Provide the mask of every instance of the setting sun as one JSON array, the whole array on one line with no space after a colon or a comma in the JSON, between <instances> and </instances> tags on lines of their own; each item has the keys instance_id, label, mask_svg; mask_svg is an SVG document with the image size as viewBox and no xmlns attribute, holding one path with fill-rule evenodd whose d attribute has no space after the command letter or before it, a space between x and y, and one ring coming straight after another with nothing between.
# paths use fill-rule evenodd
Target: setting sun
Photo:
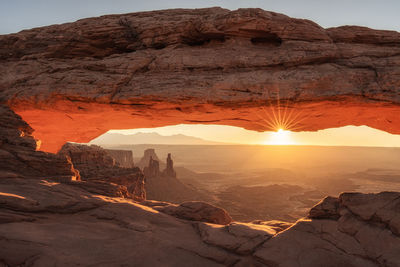
<instances>
[{"instance_id":1,"label":"setting sun","mask_svg":"<svg viewBox=\"0 0 400 267\"><path fill-rule=\"evenodd\" d=\"M295 144L294 140L291 137L291 131L285 130L281 128L275 132L271 132L269 138L263 143L266 145L291 145Z\"/></svg>"}]
</instances>

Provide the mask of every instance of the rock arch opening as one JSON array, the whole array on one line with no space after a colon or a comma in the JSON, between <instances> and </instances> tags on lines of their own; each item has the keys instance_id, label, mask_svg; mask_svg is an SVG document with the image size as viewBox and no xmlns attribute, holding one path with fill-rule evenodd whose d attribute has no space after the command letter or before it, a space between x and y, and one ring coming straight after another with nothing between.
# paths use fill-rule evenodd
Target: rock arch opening
<instances>
[{"instance_id":1,"label":"rock arch opening","mask_svg":"<svg viewBox=\"0 0 400 267\"><path fill-rule=\"evenodd\" d=\"M347 193L328 198L310 210L311 206L327 195L338 195L343 191L375 192L389 190L399 191L399 150L393 148L315 147L285 146L215 146L182 155L165 146L135 148L145 160L150 153L153 163L146 172L149 186L154 180L153 196L167 197L159 194L173 188L168 197L175 197L184 192L227 209L236 220L254 223L231 222L231 217L223 210L202 202L193 202L176 205L160 202L144 201L144 177L141 170L115 164L135 154L115 149L111 152L95 146L65 145L66 141L86 143L111 129L147 128L180 124L217 124L235 126L257 131L284 129L295 131L313 131L350 125L363 125L400 135L400 33L353 26L325 29L312 22L258 9L241 9L234 11L218 8L192 10L180 9L105 16L80 20L76 22L33 29L0 37L0 145L1 223L4 247L19 251L4 250L4 264L15 265L33 261L61 263L66 254L82 256L69 259L76 264L97 263L85 253L76 237L82 233L96 250L99 261L121 263L142 262L151 264L161 256L171 265L179 265L181 259L190 259L202 266L217 264L232 265L282 264L293 262L308 265L310 257L302 257L307 253L323 265L345 265L398 264L399 228L398 216L399 192L385 192L375 194ZM281 219L293 222L310 211L307 220L301 220L283 235L277 234L293 224L255 220ZM139 246L145 249L131 258L121 257L121 246L132 252ZM31 230L45 235L32 234L26 242L19 242L27 224ZM332 237L328 245L321 234L322 228ZM110 246L99 246L98 232ZM381 232L376 246L368 241ZM354 242L354 228L363 228L355 235L360 242ZM41 152L33 136L42 141ZM64 235L67 227L77 234ZM161 215L157 210L182 219ZM327 166L326 159L337 161ZM180 166L184 158L192 160ZM105 172L98 174L100 164ZM282 118L278 114L293 114ZM222 224L213 226L202 222ZM148 239L149 230L154 238ZM41 237L54 236L51 240Z\"/></svg>"},{"instance_id":2,"label":"rock arch opening","mask_svg":"<svg viewBox=\"0 0 400 267\"><path fill-rule=\"evenodd\" d=\"M247 131L242 128L220 125L186 124L182 125L130 130L113 130L91 141L91 144L99 145L106 149L120 150L132 152L132 157L136 166L143 170L146 183L145 186L148 199L178 203L191 200L204 201L223 208L236 220L249 222L260 218L294 221L302 216L325 195L334 195L344 191L378 192L384 190L400 189L400 185L396 182L400 169L394 168L400 164L400 136L392 135L363 126L359 127L344 127L316 132L292 132L292 137L298 145L263 145L268 138L274 140L273 132L260 133L253 131ZM354 139L364 139L364 146L354 147ZM378 142L386 138L387 147L378 147L374 140ZM325 137L325 142L312 146L305 141L323 141ZM220 142L236 138L236 142ZM253 143L243 144L244 139L248 142L250 138ZM335 143L341 140L345 143ZM213 136L213 140L206 139Z\"/></svg>"},{"instance_id":3,"label":"rock arch opening","mask_svg":"<svg viewBox=\"0 0 400 267\"><path fill-rule=\"evenodd\" d=\"M12 103L12 107L34 130L33 135L41 141L40 150L56 153L66 141L71 141L81 143L86 143L112 129L148 128L180 124L215 124L235 126L250 130L263 131L275 131L285 126L289 130L296 132L303 131L316 131L324 129L342 127L348 125L364 125L394 134L400 134L400 126L399 105L376 101L355 101L349 97L342 100L318 100L301 103L295 102L276 107L277 99L271 104L267 102L228 101L216 103L204 103L204 99L177 102L171 103L168 99L158 101L142 99L130 104L109 103L105 104L88 102L80 100L59 100L38 103L28 103L24 101Z\"/></svg>"}]
</instances>

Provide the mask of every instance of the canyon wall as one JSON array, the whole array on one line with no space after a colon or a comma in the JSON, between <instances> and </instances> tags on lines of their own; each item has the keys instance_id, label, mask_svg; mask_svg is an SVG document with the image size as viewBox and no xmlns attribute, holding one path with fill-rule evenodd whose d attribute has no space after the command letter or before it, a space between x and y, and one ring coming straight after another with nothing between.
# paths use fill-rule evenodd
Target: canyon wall
<instances>
[{"instance_id":1,"label":"canyon wall","mask_svg":"<svg viewBox=\"0 0 400 267\"><path fill-rule=\"evenodd\" d=\"M201 201L212 202L213 198L208 192L202 191L197 188L182 183L177 176L173 166L173 162L171 154L169 152L165 163L161 162L154 149L146 149L143 156L137 165L142 167L145 179L145 189L147 198L151 200L164 201L179 204L186 201L194 201L192 200Z\"/></svg>"},{"instance_id":2,"label":"canyon wall","mask_svg":"<svg viewBox=\"0 0 400 267\"><path fill-rule=\"evenodd\" d=\"M13 177L40 179L46 178L61 181L65 181L80 180L79 172L74 168L70 160L64 156L61 156L36 150L41 143L32 137L33 129L16 114L5 105L0 105L0 178Z\"/></svg>"},{"instance_id":3,"label":"canyon wall","mask_svg":"<svg viewBox=\"0 0 400 267\"><path fill-rule=\"evenodd\" d=\"M79 20L75 22L27 30L14 34L0 36L0 101L7 104L35 129L34 136L42 141L42 150L56 152L66 141L87 142L111 129L153 127L183 123L220 124L238 126L257 131L274 130L280 127L295 131L310 131L348 125L365 125L396 134L400 134L400 33L353 26L324 29L313 22L259 9L241 9L234 11L218 8L203 9L179 9L104 16Z\"/></svg>"},{"instance_id":4,"label":"canyon wall","mask_svg":"<svg viewBox=\"0 0 400 267\"><path fill-rule=\"evenodd\" d=\"M105 149L108 154L118 162L120 167L127 168L132 168L134 167L133 154L131 150L121 150L109 149Z\"/></svg>"},{"instance_id":5,"label":"canyon wall","mask_svg":"<svg viewBox=\"0 0 400 267\"><path fill-rule=\"evenodd\" d=\"M122 194L124 197L128 197L138 201L146 200L146 194L144 186L144 177L142 171L136 167L129 168L121 167L119 163L112 157L107 150L95 145L87 145L68 143L61 148L57 155L64 155L71 159L71 161L76 169L78 170L83 181L98 181L120 185L126 187L122 189Z\"/></svg>"}]
</instances>

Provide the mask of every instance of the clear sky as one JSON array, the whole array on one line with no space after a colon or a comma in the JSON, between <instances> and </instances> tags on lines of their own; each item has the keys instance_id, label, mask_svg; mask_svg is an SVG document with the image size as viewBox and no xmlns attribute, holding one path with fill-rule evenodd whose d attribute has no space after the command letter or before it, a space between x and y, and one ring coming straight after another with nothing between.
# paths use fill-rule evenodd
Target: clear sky
<instances>
[{"instance_id":1,"label":"clear sky","mask_svg":"<svg viewBox=\"0 0 400 267\"><path fill-rule=\"evenodd\" d=\"M239 8L256 7L285 14L294 17L310 19L325 27L332 27L344 25L360 25L378 29L383 29L400 31L400 0L264 0L204 0L198 1L188 0L62 0L0 0L0 34L17 32L23 29L75 21L81 18L112 14L173 8L199 8L217 6L233 10ZM234 127L209 125L179 125L153 129L139 129L130 132L156 132L166 135L181 133L188 135L201 137L209 140L238 143L263 144L275 144L279 143L296 144L329 145L359 145L382 146L400 146L400 136L393 135L363 126L359 127L349 126L337 129L331 129L315 132L292 133L288 132L273 133L269 132L263 133L254 132Z\"/></svg>"},{"instance_id":2,"label":"clear sky","mask_svg":"<svg viewBox=\"0 0 400 267\"><path fill-rule=\"evenodd\" d=\"M379 29L388 29L400 31L400 0L394 0L270 0L203 0L199 1L191 0L0 0L0 34L11 33L35 27L74 21L82 18L102 15L172 8L197 8L219 6L232 10L243 7L257 7L295 17L311 19L324 27L331 27L343 25L361 25Z\"/></svg>"}]
</instances>

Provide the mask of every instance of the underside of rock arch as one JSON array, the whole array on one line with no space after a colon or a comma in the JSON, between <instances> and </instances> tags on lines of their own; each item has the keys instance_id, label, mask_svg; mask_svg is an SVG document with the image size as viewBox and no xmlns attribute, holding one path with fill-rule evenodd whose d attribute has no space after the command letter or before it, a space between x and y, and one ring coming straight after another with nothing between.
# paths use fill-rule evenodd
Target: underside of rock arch
<instances>
[{"instance_id":1,"label":"underside of rock arch","mask_svg":"<svg viewBox=\"0 0 400 267\"><path fill-rule=\"evenodd\" d=\"M0 100L21 116L35 130L34 136L42 141L42 150L55 152L67 141L86 142L111 129L153 127L183 123L226 124L259 131L275 130L274 113L286 114L286 127L294 131L310 131L347 125L365 125L400 135L400 33L353 26L324 29L312 22L258 9L242 9L231 11L219 8L189 10L181 9L105 16L80 20L76 22L22 31L18 33L0 36Z\"/></svg>"}]
</instances>

